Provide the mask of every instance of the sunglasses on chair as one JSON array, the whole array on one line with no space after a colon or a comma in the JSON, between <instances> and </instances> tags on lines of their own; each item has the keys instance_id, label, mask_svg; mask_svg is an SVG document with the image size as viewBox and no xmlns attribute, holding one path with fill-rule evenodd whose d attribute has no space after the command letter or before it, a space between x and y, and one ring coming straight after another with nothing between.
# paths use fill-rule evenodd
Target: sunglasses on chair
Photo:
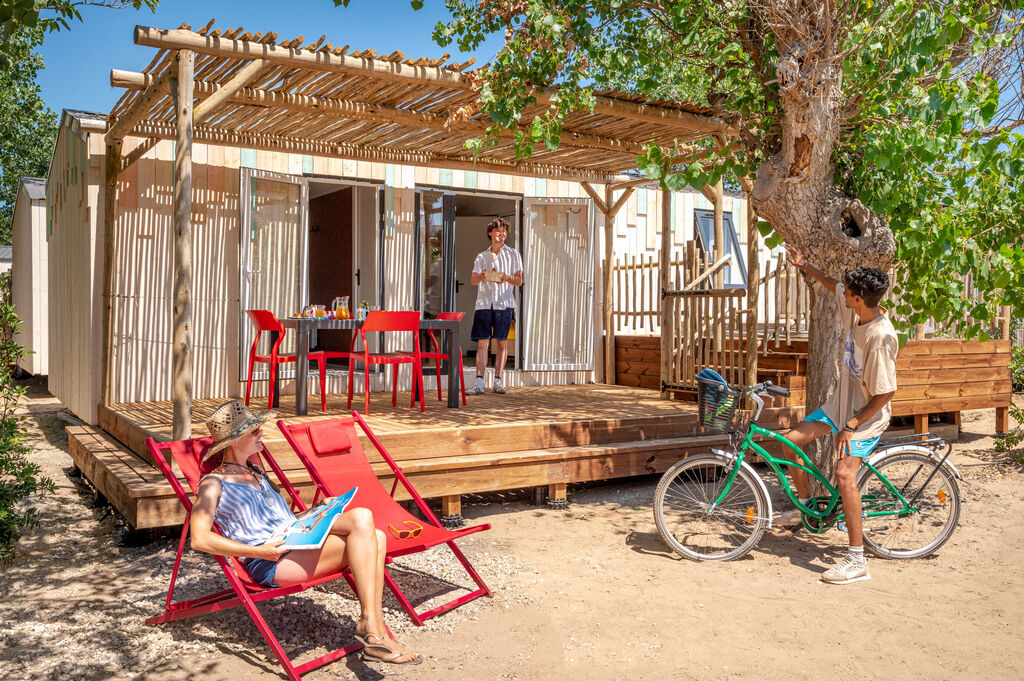
<instances>
[{"instance_id":1,"label":"sunglasses on chair","mask_svg":"<svg viewBox=\"0 0 1024 681\"><path fill-rule=\"evenodd\" d=\"M402 540L414 538L420 535L423 529L422 525L415 521L408 520L401 523L412 528L413 529L400 529L389 523L388 528L397 539Z\"/></svg>"}]
</instances>

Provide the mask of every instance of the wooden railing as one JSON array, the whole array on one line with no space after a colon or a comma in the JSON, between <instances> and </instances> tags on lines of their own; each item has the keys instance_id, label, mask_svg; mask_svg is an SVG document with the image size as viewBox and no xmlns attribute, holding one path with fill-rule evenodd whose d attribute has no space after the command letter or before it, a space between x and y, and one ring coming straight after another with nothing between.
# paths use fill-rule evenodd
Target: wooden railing
<instances>
[{"instance_id":1,"label":"wooden railing","mask_svg":"<svg viewBox=\"0 0 1024 681\"><path fill-rule=\"evenodd\" d=\"M769 259L765 264L765 274L758 279L760 289L758 312L758 324L761 331L759 349L763 351L773 346L776 348L783 343L791 343L794 336L803 337L807 335L809 324L809 312L810 306L806 283L795 267L782 255L774 263Z\"/></svg>"},{"instance_id":2,"label":"wooden railing","mask_svg":"<svg viewBox=\"0 0 1024 681\"><path fill-rule=\"evenodd\" d=\"M662 374L666 389L697 389L695 375L703 368L712 368L733 385L743 385L747 361L746 332L746 316L748 311L743 307L746 294L745 289L667 290L664 304L668 306L672 327L670 331L671 347L662 349Z\"/></svg>"}]
</instances>

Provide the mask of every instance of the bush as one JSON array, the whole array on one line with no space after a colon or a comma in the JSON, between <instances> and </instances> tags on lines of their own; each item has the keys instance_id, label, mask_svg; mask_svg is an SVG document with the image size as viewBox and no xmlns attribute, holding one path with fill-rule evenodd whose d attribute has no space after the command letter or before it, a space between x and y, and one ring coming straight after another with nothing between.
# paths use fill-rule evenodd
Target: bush
<instances>
[{"instance_id":1,"label":"bush","mask_svg":"<svg viewBox=\"0 0 1024 681\"><path fill-rule=\"evenodd\" d=\"M1024 346L1014 346L1012 349L1012 355L1010 365L1012 388L1014 392L1020 392L1024 391Z\"/></svg>"},{"instance_id":2,"label":"bush","mask_svg":"<svg viewBox=\"0 0 1024 681\"><path fill-rule=\"evenodd\" d=\"M15 412L24 403L25 387L14 384L13 373L18 361L24 355L24 349L13 340L13 334L20 329L20 319L15 315L10 295L10 272L0 274L0 366L0 563L8 562L14 555L14 544L24 529L36 523L35 510L21 502L33 494L55 491L53 481L40 475L41 468L27 459L30 449L24 443L22 424L25 417Z\"/></svg>"}]
</instances>

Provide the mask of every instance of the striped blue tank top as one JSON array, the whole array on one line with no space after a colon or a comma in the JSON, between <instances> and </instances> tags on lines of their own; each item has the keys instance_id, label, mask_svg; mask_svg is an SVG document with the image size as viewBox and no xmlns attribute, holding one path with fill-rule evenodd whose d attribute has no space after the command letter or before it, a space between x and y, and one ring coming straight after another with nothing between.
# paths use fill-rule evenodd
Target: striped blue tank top
<instances>
[{"instance_id":1,"label":"striped blue tank top","mask_svg":"<svg viewBox=\"0 0 1024 681\"><path fill-rule=\"evenodd\" d=\"M213 519L218 530L227 538L248 545L260 545L265 543L281 524L296 519L284 498L271 487L265 475L260 475L260 489L247 484L228 481L216 476L221 483L222 493Z\"/></svg>"}]
</instances>

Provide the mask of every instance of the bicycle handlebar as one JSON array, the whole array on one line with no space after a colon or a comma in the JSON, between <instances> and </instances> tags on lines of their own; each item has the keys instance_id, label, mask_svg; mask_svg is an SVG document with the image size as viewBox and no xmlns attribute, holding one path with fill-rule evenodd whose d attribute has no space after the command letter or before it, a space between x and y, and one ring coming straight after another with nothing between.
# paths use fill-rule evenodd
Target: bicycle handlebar
<instances>
[{"instance_id":1,"label":"bicycle handlebar","mask_svg":"<svg viewBox=\"0 0 1024 681\"><path fill-rule=\"evenodd\" d=\"M755 393L765 393L781 397L789 397L790 393L789 389L775 385L769 380L750 387L749 390Z\"/></svg>"}]
</instances>

